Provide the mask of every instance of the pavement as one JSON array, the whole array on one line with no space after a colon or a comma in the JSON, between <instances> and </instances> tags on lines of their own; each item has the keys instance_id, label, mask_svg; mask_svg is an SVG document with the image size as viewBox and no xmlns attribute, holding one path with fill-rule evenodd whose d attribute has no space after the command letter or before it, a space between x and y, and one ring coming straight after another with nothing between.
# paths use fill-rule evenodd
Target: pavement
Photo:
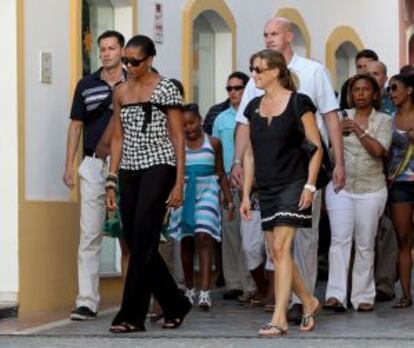
<instances>
[{"instance_id":1,"label":"pavement","mask_svg":"<svg viewBox=\"0 0 414 348\"><path fill-rule=\"evenodd\" d=\"M116 308L102 311L96 320L85 322L72 322L67 319L59 320L43 325L26 328L22 330L0 334L0 348L43 347L97 347L101 348L112 347L209 347L274 347L276 343L278 347L332 347L337 346L341 348L354 347L414 347L414 308L399 310L391 309L392 302L378 303L372 313L359 313L349 309L345 314L322 311L317 318L317 325L314 331L309 333L300 333L297 326L290 326L288 335L278 338L260 338L256 336L258 328L271 319L271 314L263 312L263 308L246 308L234 301L221 301L221 291L215 291L213 295L214 305L210 312L202 312L195 308L187 317L182 327L176 330L165 330L161 328L162 323L152 324L148 323L146 332L130 334L110 334L108 329Z\"/></svg>"}]
</instances>

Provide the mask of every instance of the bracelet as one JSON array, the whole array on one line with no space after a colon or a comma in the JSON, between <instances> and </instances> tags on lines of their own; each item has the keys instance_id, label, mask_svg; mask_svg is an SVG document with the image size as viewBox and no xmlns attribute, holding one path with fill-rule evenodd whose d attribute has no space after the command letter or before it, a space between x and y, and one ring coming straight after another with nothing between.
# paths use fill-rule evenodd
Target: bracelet
<instances>
[{"instance_id":1,"label":"bracelet","mask_svg":"<svg viewBox=\"0 0 414 348\"><path fill-rule=\"evenodd\" d=\"M241 165L242 164L242 160L240 159L234 159L233 164L234 165Z\"/></svg>"},{"instance_id":2,"label":"bracelet","mask_svg":"<svg viewBox=\"0 0 414 348\"><path fill-rule=\"evenodd\" d=\"M360 140L368 134L364 131L359 137Z\"/></svg>"},{"instance_id":3,"label":"bracelet","mask_svg":"<svg viewBox=\"0 0 414 348\"><path fill-rule=\"evenodd\" d=\"M315 185L309 184L308 183L304 185L304 190L307 190L311 192L311 193L315 193L316 191L317 190Z\"/></svg>"},{"instance_id":4,"label":"bracelet","mask_svg":"<svg viewBox=\"0 0 414 348\"><path fill-rule=\"evenodd\" d=\"M117 184L119 179L117 174L113 173L109 172L106 178L106 183L111 182L115 183L115 187Z\"/></svg>"},{"instance_id":5,"label":"bracelet","mask_svg":"<svg viewBox=\"0 0 414 348\"><path fill-rule=\"evenodd\" d=\"M116 191L117 187L117 183L113 181L109 180L108 179L105 185L105 190L107 190L112 189Z\"/></svg>"}]
</instances>

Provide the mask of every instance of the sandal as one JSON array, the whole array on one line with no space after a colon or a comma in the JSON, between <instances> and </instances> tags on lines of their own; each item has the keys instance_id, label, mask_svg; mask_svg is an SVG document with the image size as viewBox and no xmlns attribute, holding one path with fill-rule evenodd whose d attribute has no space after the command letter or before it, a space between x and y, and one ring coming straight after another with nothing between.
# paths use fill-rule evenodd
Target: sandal
<instances>
[{"instance_id":1,"label":"sandal","mask_svg":"<svg viewBox=\"0 0 414 348\"><path fill-rule=\"evenodd\" d=\"M112 333L126 333L141 332L146 331L144 326L137 326L124 322L122 322L122 323L114 325L111 326L109 330Z\"/></svg>"},{"instance_id":2,"label":"sandal","mask_svg":"<svg viewBox=\"0 0 414 348\"><path fill-rule=\"evenodd\" d=\"M187 300L186 306L183 310L177 317L170 319L165 319L164 325L161 327L164 329L175 329L181 326L183 322L186 315L188 314L192 307L191 303Z\"/></svg>"},{"instance_id":3,"label":"sandal","mask_svg":"<svg viewBox=\"0 0 414 348\"><path fill-rule=\"evenodd\" d=\"M372 304L368 303L362 303L358 305L357 311L360 312L372 312L374 310L374 306Z\"/></svg>"},{"instance_id":4,"label":"sandal","mask_svg":"<svg viewBox=\"0 0 414 348\"><path fill-rule=\"evenodd\" d=\"M271 323L267 323L259 330L258 335L260 337L278 337L287 334L287 329L284 329L280 326L276 324Z\"/></svg>"},{"instance_id":5,"label":"sandal","mask_svg":"<svg viewBox=\"0 0 414 348\"><path fill-rule=\"evenodd\" d=\"M247 308L263 307L264 305L264 299L260 298L258 298L252 297L248 302L244 304L244 307Z\"/></svg>"},{"instance_id":6,"label":"sandal","mask_svg":"<svg viewBox=\"0 0 414 348\"><path fill-rule=\"evenodd\" d=\"M308 332L313 331L314 328L316 324L315 322L315 318L317 314L320 310L321 306L318 300L315 298L317 305L316 305L314 310L309 313L304 313L302 316L301 322L299 330L303 332Z\"/></svg>"},{"instance_id":7,"label":"sandal","mask_svg":"<svg viewBox=\"0 0 414 348\"><path fill-rule=\"evenodd\" d=\"M333 297L331 297L327 299L327 300L322 306L323 309L326 310L332 310L336 312L345 312L346 310L346 309L342 303L337 299Z\"/></svg>"},{"instance_id":8,"label":"sandal","mask_svg":"<svg viewBox=\"0 0 414 348\"><path fill-rule=\"evenodd\" d=\"M395 304L394 304L392 308L397 309L401 309L405 308L413 306L412 305L412 300L411 298L403 297Z\"/></svg>"},{"instance_id":9,"label":"sandal","mask_svg":"<svg viewBox=\"0 0 414 348\"><path fill-rule=\"evenodd\" d=\"M153 313L156 314L150 317L150 322L152 323L156 323L165 316L164 315L163 313Z\"/></svg>"}]
</instances>

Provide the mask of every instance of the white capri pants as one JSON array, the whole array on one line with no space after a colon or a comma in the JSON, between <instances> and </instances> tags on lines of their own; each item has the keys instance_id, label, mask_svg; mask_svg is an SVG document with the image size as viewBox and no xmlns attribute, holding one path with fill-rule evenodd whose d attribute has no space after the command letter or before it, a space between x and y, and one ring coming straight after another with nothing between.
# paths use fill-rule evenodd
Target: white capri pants
<instances>
[{"instance_id":1,"label":"white capri pants","mask_svg":"<svg viewBox=\"0 0 414 348\"><path fill-rule=\"evenodd\" d=\"M326 299L333 297L337 299L346 307L347 289L347 284L352 242L355 241L355 257L352 274L351 303L356 310L361 303L373 304L375 297L374 269L375 247L375 242L379 221L384 211L387 199L387 191L386 187L377 192L356 194L342 190L335 195L332 182L326 188L326 202L331 228L331 244L329 254L329 276L326 294Z\"/></svg>"}]
</instances>

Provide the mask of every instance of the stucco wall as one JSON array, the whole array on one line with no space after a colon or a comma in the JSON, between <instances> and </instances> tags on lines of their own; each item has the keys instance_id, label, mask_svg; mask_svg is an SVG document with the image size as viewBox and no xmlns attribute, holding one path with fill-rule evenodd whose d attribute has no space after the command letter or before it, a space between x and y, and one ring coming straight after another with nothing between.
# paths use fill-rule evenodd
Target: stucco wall
<instances>
[{"instance_id":1,"label":"stucco wall","mask_svg":"<svg viewBox=\"0 0 414 348\"><path fill-rule=\"evenodd\" d=\"M0 24L0 32L9 34L3 36L2 43L4 48L0 57L0 63L2 67L0 82L0 107L2 111L2 125L0 129L0 152L2 160L2 171L0 183L1 206L0 221L0 301L16 301L18 289L18 140L17 136L18 132L17 125L18 116L17 101L17 35L16 31L17 25L17 4L12 1L1 1L0 6L1 19Z\"/></svg>"}]
</instances>

